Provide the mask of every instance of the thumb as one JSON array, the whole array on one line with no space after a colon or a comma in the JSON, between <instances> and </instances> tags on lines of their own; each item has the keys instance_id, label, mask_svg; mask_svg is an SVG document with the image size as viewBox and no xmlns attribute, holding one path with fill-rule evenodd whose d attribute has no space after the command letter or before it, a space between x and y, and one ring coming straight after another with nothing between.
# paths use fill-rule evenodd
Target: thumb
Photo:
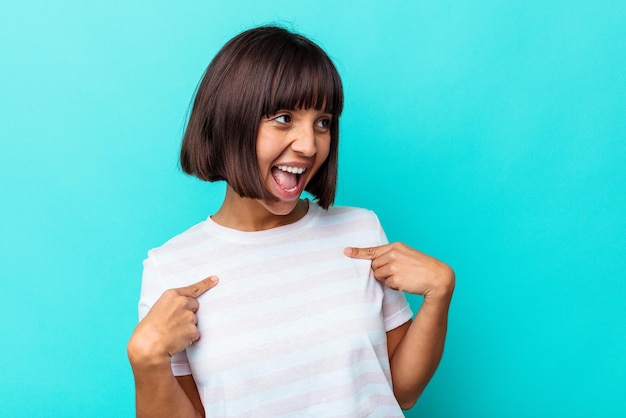
<instances>
[{"instance_id":1,"label":"thumb","mask_svg":"<svg viewBox=\"0 0 626 418\"><path fill-rule=\"evenodd\" d=\"M219 279L215 276L211 276L198 282L185 287L182 287L177 289L180 295L188 297L197 298L210 289L217 285Z\"/></svg>"}]
</instances>

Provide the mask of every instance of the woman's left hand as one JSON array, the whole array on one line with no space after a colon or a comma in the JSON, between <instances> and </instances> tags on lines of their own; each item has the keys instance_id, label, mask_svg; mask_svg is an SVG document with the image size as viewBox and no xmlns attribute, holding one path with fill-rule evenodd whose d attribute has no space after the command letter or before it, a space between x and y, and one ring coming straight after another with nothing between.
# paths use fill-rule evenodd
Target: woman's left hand
<instances>
[{"instance_id":1,"label":"woman's left hand","mask_svg":"<svg viewBox=\"0 0 626 418\"><path fill-rule=\"evenodd\" d=\"M413 294L423 295L426 300L450 298L454 288L455 276L453 270L446 264L432 257L418 251L402 243L398 242L375 247L363 248L348 247L344 251L345 255L352 258L371 260L371 264L375 278L391 288Z\"/></svg>"}]
</instances>

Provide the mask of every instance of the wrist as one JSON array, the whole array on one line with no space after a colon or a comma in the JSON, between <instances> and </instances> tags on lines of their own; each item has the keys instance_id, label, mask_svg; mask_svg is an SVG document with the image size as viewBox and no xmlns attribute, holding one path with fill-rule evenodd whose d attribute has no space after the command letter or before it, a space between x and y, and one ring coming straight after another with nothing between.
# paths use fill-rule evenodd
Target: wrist
<instances>
[{"instance_id":1,"label":"wrist","mask_svg":"<svg viewBox=\"0 0 626 418\"><path fill-rule=\"evenodd\" d=\"M432 287L429 291L424 294L424 302L429 303L436 303L449 305L455 288L455 272L447 265L442 263L441 268L437 275L436 285Z\"/></svg>"},{"instance_id":2,"label":"wrist","mask_svg":"<svg viewBox=\"0 0 626 418\"><path fill-rule=\"evenodd\" d=\"M148 341L137 336L133 335L129 341L127 348L127 354L130 362L133 369L152 369L169 368L171 363L171 358L167 352L159 349L159 344L154 341Z\"/></svg>"}]
</instances>

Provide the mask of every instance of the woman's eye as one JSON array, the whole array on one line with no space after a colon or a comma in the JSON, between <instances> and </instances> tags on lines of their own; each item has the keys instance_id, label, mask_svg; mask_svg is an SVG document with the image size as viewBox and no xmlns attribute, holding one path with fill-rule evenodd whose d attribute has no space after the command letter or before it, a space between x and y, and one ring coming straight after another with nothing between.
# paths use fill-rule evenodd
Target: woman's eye
<instances>
[{"instance_id":1,"label":"woman's eye","mask_svg":"<svg viewBox=\"0 0 626 418\"><path fill-rule=\"evenodd\" d=\"M286 124L291 122L291 116L286 114L284 115L280 115L274 118L275 121L282 124Z\"/></svg>"},{"instance_id":2,"label":"woman's eye","mask_svg":"<svg viewBox=\"0 0 626 418\"><path fill-rule=\"evenodd\" d=\"M330 128L331 120L328 118L324 118L320 120L319 120L317 124L319 128L325 129L329 129Z\"/></svg>"}]
</instances>

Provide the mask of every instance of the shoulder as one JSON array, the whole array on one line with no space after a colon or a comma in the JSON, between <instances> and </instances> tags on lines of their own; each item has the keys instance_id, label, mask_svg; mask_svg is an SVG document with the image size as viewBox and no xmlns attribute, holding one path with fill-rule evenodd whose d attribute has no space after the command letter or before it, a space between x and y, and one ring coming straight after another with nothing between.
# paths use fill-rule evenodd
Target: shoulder
<instances>
[{"instance_id":1,"label":"shoulder","mask_svg":"<svg viewBox=\"0 0 626 418\"><path fill-rule=\"evenodd\" d=\"M170 256L174 254L187 252L189 249L199 245L206 239L206 232L203 225L207 221L203 221L192 226L183 232L176 235L159 246L153 248L148 251L148 257L151 258L159 257L160 258Z\"/></svg>"}]
</instances>

